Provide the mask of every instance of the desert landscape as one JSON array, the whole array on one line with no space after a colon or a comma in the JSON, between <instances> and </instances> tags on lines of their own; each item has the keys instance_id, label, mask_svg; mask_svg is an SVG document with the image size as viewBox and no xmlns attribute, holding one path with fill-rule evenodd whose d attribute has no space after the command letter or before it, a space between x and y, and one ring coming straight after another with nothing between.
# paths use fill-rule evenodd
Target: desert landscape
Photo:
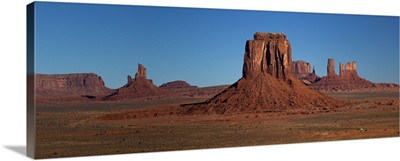
<instances>
[{"instance_id":1,"label":"desert landscape","mask_svg":"<svg viewBox=\"0 0 400 161\"><path fill-rule=\"evenodd\" d=\"M154 85L152 80L147 78L145 65L139 64L134 78L128 75L126 84L118 89L107 88L101 77L93 73L59 74L35 74L36 92L36 158L49 158L164 151L263 145L308 142L391 137L399 137L399 85L392 83L373 83L357 75L356 61L344 64L340 63L340 74L336 75L334 59L328 59L327 76L319 77L309 63L303 60L293 61L291 45L285 34L256 32L253 40L246 41L242 73L242 77L236 82L230 85L219 85L208 87L198 87L181 80L171 81L158 86Z\"/></svg>"}]
</instances>

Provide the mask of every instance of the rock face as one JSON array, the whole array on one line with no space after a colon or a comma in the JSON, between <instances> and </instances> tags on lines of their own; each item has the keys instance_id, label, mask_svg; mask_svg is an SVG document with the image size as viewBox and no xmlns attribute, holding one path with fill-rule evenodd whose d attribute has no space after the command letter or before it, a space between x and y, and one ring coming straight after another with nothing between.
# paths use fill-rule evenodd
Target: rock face
<instances>
[{"instance_id":1,"label":"rock face","mask_svg":"<svg viewBox=\"0 0 400 161\"><path fill-rule=\"evenodd\" d=\"M345 65L341 63L339 63L340 71L339 75L340 77L344 77L345 73Z\"/></svg>"},{"instance_id":2,"label":"rock face","mask_svg":"<svg viewBox=\"0 0 400 161\"><path fill-rule=\"evenodd\" d=\"M331 59L328 59L327 74L327 76L336 76L334 63L334 59L330 58Z\"/></svg>"},{"instance_id":3,"label":"rock face","mask_svg":"<svg viewBox=\"0 0 400 161\"><path fill-rule=\"evenodd\" d=\"M287 79L287 75L291 72L292 59L291 50L290 44L285 35L280 33L264 33L258 32L254 34L254 40L250 40L246 42L246 46L245 50L243 70L242 72L244 78L252 78L261 74L268 74L278 79L285 80Z\"/></svg>"},{"instance_id":4,"label":"rock face","mask_svg":"<svg viewBox=\"0 0 400 161\"><path fill-rule=\"evenodd\" d=\"M108 94L113 92L113 90L106 87L101 77L95 74L91 73L80 73L78 74L36 74L36 95L38 98L57 97L62 97L88 95L93 95L91 96L97 95Z\"/></svg>"},{"instance_id":5,"label":"rock face","mask_svg":"<svg viewBox=\"0 0 400 161\"><path fill-rule=\"evenodd\" d=\"M258 32L254 34L254 40L248 40L246 43L242 78L232 85L211 99L203 103L182 106L188 109L186 113L193 114L218 113L216 114L270 112L286 112L290 111L295 113L300 112L316 112L329 110L335 108L336 100L307 87L293 76L291 72L292 66L292 56L290 43L284 34L270 33L260 33Z\"/></svg>"},{"instance_id":6,"label":"rock face","mask_svg":"<svg viewBox=\"0 0 400 161\"><path fill-rule=\"evenodd\" d=\"M138 66L138 70L135 75L135 79L143 79L141 78L146 79L147 75L146 73L146 69L143 65L139 63Z\"/></svg>"},{"instance_id":7,"label":"rock face","mask_svg":"<svg viewBox=\"0 0 400 161\"><path fill-rule=\"evenodd\" d=\"M356 66L356 62L354 61L352 62L350 62L345 65L344 64L340 64L341 68L341 73L338 75L345 78L355 77L358 77ZM342 68L344 69L342 73Z\"/></svg>"},{"instance_id":8,"label":"rock face","mask_svg":"<svg viewBox=\"0 0 400 161\"><path fill-rule=\"evenodd\" d=\"M292 64L292 73L296 78L300 79L308 76L309 74L310 76L310 70L311 68L309 63L302 60L297 60L299 61L293 61Z\"/></svg>"},{"instance_id":9,"label":"rock face","mask_svg":"<svg viewBox=\"0 0 400 161\"><path fill-rule=\"evenodd\" d=\"M137 98L146 97L158 96L163 95L168 93L169 92L165 90L160 88L153 84L152 80L148 79L147 80L146 69L142 64L138 64L138 70L135 75L135 76L134 80L130 75L127 76L128 80L127 79L127 84L120 88L118 88L116 92L105 97L104 100L132 100Z\"/></svg>"}]
</instances>

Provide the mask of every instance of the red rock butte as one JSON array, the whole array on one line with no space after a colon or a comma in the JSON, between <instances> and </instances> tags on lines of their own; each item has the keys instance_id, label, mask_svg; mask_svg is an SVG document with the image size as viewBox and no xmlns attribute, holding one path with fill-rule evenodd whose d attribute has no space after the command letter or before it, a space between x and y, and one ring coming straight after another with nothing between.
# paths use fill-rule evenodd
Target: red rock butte
<instances>
[{"instance_id":1,"label":"red rock butte","mask_svg":"<svg viewBox=\"0 0 400 161\"><path fill-rule=\"evenodd\" d=\"M301 60L297 61L293 61L292 66L292 72L294 76L295 76L305 84L310 87L316 90L321 91L328 91L332 92L339 91L358 91L381 90L398 90L399 85L392 83L374 83L367 80L359 76L357 70L356 62L354 61L346 63L339 63L339 76L335 72L335 62L333 58L329 58L327 65L327 75L321 78L315 74L315 68L313 68L313 72L309 74L310 65L309 63Z\"/></svg>"},{"instance_id":2,"label":"red rock butte","mask_svg":"<svg viewBox=\"0 0 400 161\"><path fill-rule=\"evenodd\" d=\"M118 88L116 92L105 97L104 100L129 100L142 97L160 96L168 93L169 92L165 90L160 88L153 84L153 82L151 79L147 79L146 70L146 69L142 64L138 64L138 69L135 75L135 78L131 78L130 74L127 77L127 84L120 88Z\"/></svg>"},{"instance_id":3,"label":"red rock butte","mask_svg":"<svg viewBox=\"0 0 400 161\"><path fill-rule=\"evenodd\" d=\"M315 68L313 65L313 69L311 73L310 72L311 67L310 63L306 62L302 60L297 60L299 61L293 61L292 64L292 73L297 79L301 80L304 84L308 85L316 82L320 80L320 78L315 72Z\"/></svg>"},{"instance_id":4,"label":"red rock butte","mask_svg":"<svg viewBox=\"0 0 400 161\"><path fill-rule=\"evenodd\" d=\"M323 91L346 91L363 90L378 89L380 85L375 84L363 78L358 76L356 65L356 61L350 62L345 64L339 63L339 75L336 74L334 70L335 66L334 65L334 61L331 57L329 60L328 58L327 72L327 76L322 77L319 81L312 84L309 84L310 87L316 90Z\"/></svg>"},{"instance_id":5,"label":"red rock butte","mask_svg":"<svg viewBox=\"0 0 400 161\"><path fill-rule=\"evenodd\" d=\"M306 76L310 75L310 71L311 67L310 68L310 63L306 62L302 60L297 60L299 61L293 61L292 64L292 73L295 77L300 79L301 78L308 77ZM314 71L313 73L315 73Z\"/></svg>"},{"instance_id":6,"label":"red rock butte","mask_svg":"<svg viewBox=\"0 0 400 161\"><path fill-rule=\"evenodd\" d=\"M286 111L312 113L331 110L337 107L338 101L319 92L311 89L306 86L294 77L291 72L292 68L292 55L290 43L284 34L280 33L269 33L255 32L253 40L248 40L245 47L244 60L242 74L242 78L219 94L207 101L202 103L187 105L182 106L187 109L188 114L208 114L212 113L223 114L235 113L282 112Z\"/></svg>"}]
</instances>

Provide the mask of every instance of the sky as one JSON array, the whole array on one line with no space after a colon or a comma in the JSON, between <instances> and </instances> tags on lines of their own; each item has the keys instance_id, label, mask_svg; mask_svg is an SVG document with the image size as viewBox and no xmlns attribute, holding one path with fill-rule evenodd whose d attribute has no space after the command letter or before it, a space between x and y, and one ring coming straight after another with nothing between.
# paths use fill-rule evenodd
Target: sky
<instances>
[{"instance_id":1,"label":"sky","mask_svg":"<svg viewBox=\"0 0 400 161\"><path fill-rule=\"evenodd\" d=\"M246 40L252 40L254 32L277 32L284 33L291 44L293 60L303 60L316 67L316 74L320 76L326 76L327 60L332 57L335 61L336 74L339 74L339 63L346 63L356 60L358 75L373 82L392 83L399 83L399 17L391 16L377 16L280 12L209 9L133 6L129 5L106 5L36 2L35 13L35 57L36 73L51 74L84 73L95 73L102 77L107 87L118 88L127 83L127 75L135 76L139 62L147 68L147 78L152 79L155 85L177 80L184 80L192 85L196 85L201 87L234 83L241 78L245 46Z\"/></svg>"}]
</instances>

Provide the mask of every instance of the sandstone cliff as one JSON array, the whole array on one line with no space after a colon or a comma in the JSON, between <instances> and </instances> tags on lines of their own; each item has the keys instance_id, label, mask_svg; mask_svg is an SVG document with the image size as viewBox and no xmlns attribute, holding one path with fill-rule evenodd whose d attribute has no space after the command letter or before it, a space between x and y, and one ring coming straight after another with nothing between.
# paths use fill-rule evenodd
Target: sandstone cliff
<instances>
[{"instance_id":1,"label":"sandstone cliff","mask_svg":"<svg viewBox=\"0 0 400 161\"><path fill-rule=\"evenodd\" d=\"M290 43L284 34L276 33L262 33L258 32L254 34L254 40L248 40L246 43L243 67L243 74L242 78L225 90L206 102L192 105L184 105L188 113L195 114L213 113L222 114L232 113L277 112L285 112L290 111L295 113L298 112L312 113L320 111L327 111L335 108L337 101L317 91L310 89L294 77L291 72L292 66L292 56Z\"/></svg>"},{"instance_id":2,"label":"sandstone cliff","mask_svg":"<svg viewBox=\"0 0 400 161\"><path fill-rule=\"evenodd\" d=\"M108 94L113 92L114 90L110 89L106 87L102 78L95 74L91 73L81 73L77 74L36 74L35 78L36 86L36 96L39 98L60 97L79 96L89 95L91 96Z\"/></svg>"},{"instance_id":3,"label":"sandstone cliff","mask_svg":"<svg viewBox=\"0 0 400 161\"><path fill-rule=\"evenodd\" d=\"M335 72L335 70L334 59L330 58L329 60L328 58L327 72L327 76L337 76Z\"/></svg>"},{"instance_id":4,"label":"sandstone cliff","mask_svg":"<svg viewBox=\"0 0 400 161\"><path fill-rule=\"evenodd\" d=\"M268 74L278 79L285 80L287 79L287 75L291 73L292 64L291 49L290 44L285 35L280 33L264 33L258 32L254 34L254 40L250 40L246 42L246 46L244 58L244 62L242 74L243 74L243 78L252 78L261 74Z\"/></svg>"},{"instance_id":5,"label":"sandstone cliff","mask_svg":"<svg viewBox=\"0 0 400 161\"><path fill-rule=\"evenodd\" d=\"M345 71L344 72L340 71L343 73L344 73L344 77L348 78L351 77L358 77L357 70L356 62L354 61L352 62L350 62L345 65L344 66Z\"/></svg>"}]
</instances>

